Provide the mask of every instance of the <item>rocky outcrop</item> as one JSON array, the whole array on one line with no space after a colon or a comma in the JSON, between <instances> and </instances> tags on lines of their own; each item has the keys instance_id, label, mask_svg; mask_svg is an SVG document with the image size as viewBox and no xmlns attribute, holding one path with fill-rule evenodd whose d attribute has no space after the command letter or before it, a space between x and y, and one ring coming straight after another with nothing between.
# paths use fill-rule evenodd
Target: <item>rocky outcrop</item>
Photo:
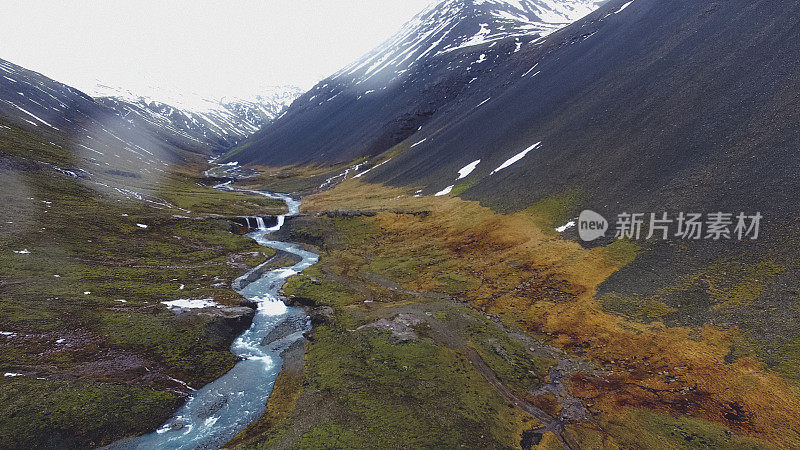
<instances>
[{"instance_id":1,"label":"rocky outcrop","mask_svg":"<svg viewBox=\"0 0 800 450\"><path fill-rule=\"evenodd\" d=\"M308 320L304 313L289 316L269 332L262 341L261 345L264 346L277 342L295 333L306 331L308 328Z\"/></svg>"},{"instance_id":2,"label":"rocky outcrop","mask_svg":"<svg viewBox=\"0 0 800 450\"><path fill-rule=\"evenodd\" d=\"M255 309L245 306L237 307L216 307L194 310L184 314L195 314L199 316L211 317L211 321L205 331L213 337L231 340L249 328L256 313Z\"/></svg>"},{"instance_id":3,"label":"rocky outcrop","mask_svg":"<svg viewBox=\"0 0 800 450\"><path fill-rule=\"evenodd\" d=\"M313 325L317 325L322 324L329 322L332 318L334 314L333 308L325 306L320 306L318 307L308 308L307 312Z\"/></svg>"},{"instance_id":4,"label":"rocky outcrop","mask_svg":"<svg viewBox=\"0 0 800 450\"><path fill-rule=\"evenodd\" d=\"M412 327L421 324L423 320L411 314L400 314L393 319L394 320L381 319L372 323L359 327L358 330L369 329L369 328L387 331L390 331L395 338L401 341L417 340L418 336Z\"/></svg>"},{"instance_id":5,"label":"rocky outcrop","mask_svg":"<svg viewBox=\"0 0 800 450\"><path fill-rule=\"evenodd\" d=\"M249 284L261 278L266 273L276 268L271 264L283 260L291 262L293 264L301 260L298 256L284 251L278 250L274 256L264 263L253 269L241 277L236 279L232 284L233 289L238 292L245 288Z\"/></svg>"}]
</instances>

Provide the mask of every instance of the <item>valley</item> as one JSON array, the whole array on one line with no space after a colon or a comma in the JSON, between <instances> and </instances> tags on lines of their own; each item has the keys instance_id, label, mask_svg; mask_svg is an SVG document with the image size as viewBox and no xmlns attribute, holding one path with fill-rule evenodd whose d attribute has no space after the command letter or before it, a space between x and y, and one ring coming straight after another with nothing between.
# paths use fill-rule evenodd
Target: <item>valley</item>
<instances>
[{"instance_id":1,"label":"valley","mask_svg":"<svg viewBox=\"0 0 800 450\"><path fill-rule=\"evenodd\" d=\"M290 447L336 442L344 446L392 445L400 438L410 446L517 446L526 439L547 448L624 447L682 447L687 441L710 447L744 447L795 446L797 436L778 424L791 422L797 407L792 386L754 359L744 358L731 362L726 356L738 336L733 330L706 325L691 327L636 322L610 312L594 298L600 283L636 258L639 249L627 242L586 250L537 225L550 219L543 210L504 215L453 197L413 197L413 190L381 189L351 179L328 191L306 198L302 215L289 221L285 237L314 246L322 256L319 265L290 280L283 290L291 302L326 312L310 333L304 365L279 378L265 415L230 444ZM477 425L463 426L476 434L446 435L444 424L480 418L479 423L494 423L492 436ZM471 387L482 386L485 394L505 399L502 405L479 399L481 390L459 394L458 384L446 385L445 381L467 375ZM440 410L434 406L444 398L461 400ZM443 363L441 351L458 362ZM369 436L369 444L357 436Z\"/></svg>"},{"instance_id":2,"label":"valley","mask_svg":"<svg viewBox=\"0 0 800 450\"><path fill-rule=\"evenodd\" d=\"M800 448L800 243L797 148L800 143L800 4L791 1L735 0L720 2L638 0L437 0L381 43L305 90L289 84L264 84L257 74L241 74L240 85L262 86L245 97L194 95L187 86L141 93L101 84L90 94L0 58L0 449L378 448L611 449ZM322 36L289 34L297 52ZM735 218L753 218L750 229Z\"/></svg>"},{"instance_id":3,"label":"valley","mask_svg":"<svg viewBox=\"0 0 800 450\"><path fill-rule=\"evenodd\" d=\"M237 360L228 350L236 335L250 324L252 308L239 308L243 298L230 289L230 283L242 272L267 260L275 253L234 232L229 214L274 214L285 209L281 202L259 197L247 197L197 186L186 173L177 173L161 194L172 202L170 207L152 207L150 203L100 195L72 178L33 161L4 156L2 166L4 216L0 244L3 272L0 281L0 326L3 349L0 365L3 405L0 409L0 441L7 449L36 442L46 447L102 445L135 432L145 432L165 421L193 388L201 386L226 373ZM215 312L194 311L178 315L160 303L183 298L212 299L228 308ZM28 140L26 145L43 145Z\"/></svg>"}]
</instances>

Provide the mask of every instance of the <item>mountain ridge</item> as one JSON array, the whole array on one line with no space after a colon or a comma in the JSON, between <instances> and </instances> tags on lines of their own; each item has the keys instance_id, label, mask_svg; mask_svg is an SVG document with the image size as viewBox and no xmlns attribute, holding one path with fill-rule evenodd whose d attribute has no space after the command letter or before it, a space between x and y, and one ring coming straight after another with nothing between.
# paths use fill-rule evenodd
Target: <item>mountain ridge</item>
<instances>
[{"instance_id":1,"label":"mountain ridge","mask_svg":"<svg viewBox=\"0 0 800 450\"><path fill-rule=\"evenodd\" d=\"M274 165L305 163L321 164L346 162L364 156L378 154L414 134L439 110L452 103L468 91L488 91L492 88L478 87L483 77L494 77L493 68L529 46L543 42L543 38L566 24L562 22L543 22L533 13L539 9L560 10L559 20L571 20L589 12L602 3L590 0L555 2L528 0L521 2L500 2L448 0L430 7L415 17L394 36L365 56L320 83L302 96L274 123L249 138L227 156L227 160Z\"/></svg>"},{"instance_id":2,"label":"mountain ridge","mask_svg":"<svg viewBox=\"0 0 800 450\"><path fill-rule=\"evenodd\" d=\"M96 101L118 110L126 116L133 114L146 121L155 121L164 126L173 128L175 132L183 132L215 147L215 154L229 149L274 119L299 96L303 93L301 88L289 85L279 86L264 86L258 94L245 97L230 96L214 97L203 96L194 93L184 94L157 88L150 88L151 94L144 95L125 89L99 84L92 92L92 96Z\"/></svg>"}]
</instances>

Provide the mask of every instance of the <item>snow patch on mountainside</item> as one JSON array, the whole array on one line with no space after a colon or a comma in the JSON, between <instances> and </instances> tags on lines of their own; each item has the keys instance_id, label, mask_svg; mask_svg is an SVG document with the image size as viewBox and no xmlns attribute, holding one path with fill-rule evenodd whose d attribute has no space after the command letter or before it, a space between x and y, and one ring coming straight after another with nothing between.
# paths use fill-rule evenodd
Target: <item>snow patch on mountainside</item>
<instances>
[{"instance_id":1,"label":"snow patch on mountainside","mask_svg":"<svg viewBox=\"0 0 800 450\"><path fill-rule=\"evenodd\" d=\"M489 44L509 37L535 36L543 37L587 15L602 5L603 0L446 0L432 5L412 19L396 34L386 42L359 60L346 67L333 76L333 80L342 81L348 80L358 84L364 83L374 78L385 80L390 72L399 76L427 58L466 48Z\"/></svg>"},{"instance_id":2,"label":"snow patch on mountainside","mask_svg":"<svg viewBox=\"0 0 800 450\"><path fill-rule=\"evenodd\" d=\"M502 165L493 170L490 175L492 175L500 171L509 167L524 158L531 151L540 147L542 142L537 142L523 151L519 153L505 161Z\"/></svg>"},{"instance_id":3,"label":"snow patch on mountainside","mask_svg":"<svg viewBox=\"0 0 800 450\"><path fill-rule=\"evenodd\" d=\"M459 175L458 180L465 178L473 172L477 166L481 161L482 160L476 160L459 170Z\"/></svg>"}]
</instances>

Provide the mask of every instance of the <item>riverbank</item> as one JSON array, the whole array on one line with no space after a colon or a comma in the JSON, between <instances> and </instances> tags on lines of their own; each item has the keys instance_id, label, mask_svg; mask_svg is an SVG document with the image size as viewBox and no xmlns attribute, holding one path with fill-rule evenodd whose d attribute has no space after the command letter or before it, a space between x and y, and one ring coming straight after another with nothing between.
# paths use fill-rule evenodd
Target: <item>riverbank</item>
<instances>
[{"instance_id":1,"label":"riverbank","mask_svg":"<svg viewBox=\"0 0 800 450\"><path fill-rule=\"evenodd\" d=\"M119 449L187 449L201 447L220 447L261 415L282 365L281 353L302 341L304 333L309 329L310 324L302 309L288 307L281 301L279 291L286 279L314 265L318 260L318 256L294 244L272 240L271 233L279 231L286 218L298 214L300 202L287 195L252 191L242 192L246 194L263 196L284 201L288 210L287 214L278 216L276 226L252 231L247 236L263 246L271 248L283 256L292 255L300 260L290 266L265 270L270 264L270 260L238 278L232 284L240 295L258 306L250 327L237 337L231 348L232 353L240 359L227 373L190 395L186 403L154 433L116 443L110 448ZM229 183L217 185L218 189L235 190Z\"/></svg>"},{"instance_id":2,"label":"riverbank","mask_svg":"<svg viewBox=\"0 0 800 450\"><path fill-rule=\"evenodd\" d=\"M792 422L797 406L790 387L774 374L747 361L725 362L731 344L728 332L709 326L694 330L633 322L603 309L593 297L599 284L636 257L637 247L623 241L604 248L584 249L540 225L552 221L546 208L505 215L453 197L414 198L413 191L363 184L351 180L329 191L305 198L304 216L289 223L282 238L316 245L322 257L318 266L289 280L284 291L290 301L329 311L309 335L301 381L287 376L276 388L266 416L230 444L264 448L331 444L352 447L383 445L578 448L603 445L665 447L700 441L711 447L769 447L771 442L790 443L796 438L773 424ZM362 214L337 214L329 211L358 211Z\"/></svg>"},{"instance_id":3,"label":"riverbank","mask_svg":"<svg viewBox=\"0 0 800 450\"><path fill-rule=\"evenodd\" d=\"M231 203L236 214L274 214L282 211L272 199L213 191L183 173L165 174L162 185L149 187L147 193L160 190L158 204L97 192L82 181L33 163L17 162L0 165L0 182L4 198L4 218L0 223L0 347L0 448L61 446L84 447L105 445L115 440L155 429L175 411L192 388L200 388L228 371L236 360L229 350L246 317L223 317L195 312L176 314L161 302L211 299L226 307L238 307L243 298L229 287L235 278L274 255L270 250L239 234L228 218Z\"/></svg>"}]
</instances>

